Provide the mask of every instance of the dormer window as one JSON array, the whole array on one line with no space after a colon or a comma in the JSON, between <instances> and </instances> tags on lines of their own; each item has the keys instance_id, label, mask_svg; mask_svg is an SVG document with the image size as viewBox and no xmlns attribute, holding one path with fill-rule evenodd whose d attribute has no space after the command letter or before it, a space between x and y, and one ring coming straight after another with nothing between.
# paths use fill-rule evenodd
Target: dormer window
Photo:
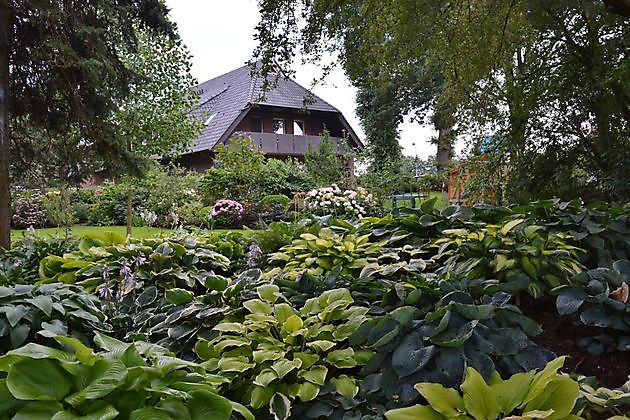
<instances>
[{"instance_id":1,"label":"dormer window","mask_svg":"<svg viewBox=\"0 0 630 420\"><path fill-rule=\"evenodd\" d=\"M273 132L277 134L285 134L285 120L281 118L274 118L273 121Z\"/></svg>"}]
</instances>

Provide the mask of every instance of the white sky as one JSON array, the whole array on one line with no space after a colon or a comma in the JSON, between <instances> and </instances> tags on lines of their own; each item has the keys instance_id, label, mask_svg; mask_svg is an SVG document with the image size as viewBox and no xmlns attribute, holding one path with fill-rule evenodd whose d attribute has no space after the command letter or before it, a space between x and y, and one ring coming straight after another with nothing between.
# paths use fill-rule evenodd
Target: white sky
<instances>
[{"instance_id":1,"label":"white sky","mask_svg":"<svg viewBox=\"0 0 630 420\"><path fill-rule=\"evenodd\" d=\"M171 9L170 16L177 23L180 35L192 55L192 73L200 83L242 66L250 57L256 44L253 38L254 29L259 19L256 0L166 0L167 6ZM326 80L325 84L320 84L311 89L314 93L340 110L361 138L365 138L360 122L355 112L355 103L356 91L345 76L341 68L337 68ZM400 126L401 142L405 154L425 158L435 154L435 146L430 144L430 138L437 133L429 127L406 121ZM318 75L317 68L295 64L296 81L309 89L314 78Z\"/></svg>"}]
</instances>

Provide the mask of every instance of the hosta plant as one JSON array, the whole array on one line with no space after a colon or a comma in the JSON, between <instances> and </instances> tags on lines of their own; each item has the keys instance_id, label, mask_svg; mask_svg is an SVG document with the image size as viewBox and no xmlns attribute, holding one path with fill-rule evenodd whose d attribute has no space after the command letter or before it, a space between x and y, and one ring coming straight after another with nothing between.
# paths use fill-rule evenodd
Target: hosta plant
<instances>
[{"instance_id":1,"label":"hosta plant","mask_svg":"<svg viewBox=\"0 0 630 420\"><path fill-rule=\"evenodd\" d=\"M627 259L612 263L612 268L599 268L580 273L573 277L571 285L565 285L555 288L551 292L556 295L556 307L560 315L573 315L576 324L602 328L603 333L595 337L585 337L577 344L582 344L587 347L589 352L593 354L602 354L608 345L614 343L617 351L630 351L630 263ZM614 333L613 338L607 333Z\"/></svg>"},{"instance_id":2,"label":"hosta plant","mask_svg":"<svg viewBox=\"0 0 630 420\"><path fill-rule=\"evenodd\" d=\"M0 381L0 417L20 419L59 419L82 418L107 419L121 418L138 419L230 419L233 412L237 412L253 420L253 416L242 406L218 395L212 383L220 382L223 378L205 374L205 370L197 364L172 357L165 349L153 344L141 342L130 344L97 334L95 341L103 350L97 353L74 338L47 333L68 351L31 343L0 357L0 371L7 374Z\"/></svg>"},{"instance_id":3,"label":"hosta plant","mask_svg":"<svg viewBox=\"0 0 630 420\"><path fill-rule=\"evenodd\" d=\"M579 387L577 382L567 376L558 373L564 362L563 356L548 363L544 369L537 373L533 371L516 374L504 380L498 373L494 372L487 383L475 368L467 368L466 377L460 388L461 391L434 383L419 383L415 385L416 389L429 404L421 405L387 411L386 416L388 420L424 419L428 420L457 419L493 420L500 419L530 419L535 418L553 420L577 420L583 417L571 414L579 395Z\"/></svg>"},{"instance_id":4,"label":"hosta plant","mask_svg":"<svg viewBox=\"0 0 630 420\"><path fill-rule=\"evenodd\" d=\"M221 388L225 395L234 396L257 411L266 407L279 419L289 418L294 401L308 402L315 399L323 387L331 386L337 394L351 398L358 392L358 382L354 376L357 367L365 364L372 357L372 352L348 346L348 338L366 319L367 308L352 306L353 302L348 289L337 289L326 291L318 297L309 299L301 309L297 309L288 304L276 285L264 284L257 288L258 299L244 301L245 314L242 320L235 316L230 317L213 328L219 335L211 340L200 340L195 347L197 354L206 361L203 367L229 379Z\"/></svg>"},{"instance_id":5,"label":"hosta plant","mask_svg":"<svg viewBox=\"0 0 630 420\"><path fill-rule=\"evenodd\" d=\"M438 272L446 275L465 276L470 279L486 279L480 292L486 289L493 291L501 290L514 294L525 290L534 297L540 296L550 289L570 282L570 278L583 269L578 257L581 250L566 242L566 236L560 233L550 234L543 226L529 225L522 219L513 219L503 225L489 225L478 230L458 229L445 230L442 238L434 241L433 246L437 251L434 259L441 262Z\"/></svg>"},{"instance_id":6,"label":"hosta plant","mask_svg":"<svg viewBox=\"0 0 630 420\"><path fill-rule=\"evenodd\" d=\"M165 238L149 238L128 241L120 235L109 232L102 235L90 235L83 238L77 251L61 256L52 255L43 259L40 264L40 275L42 283L58 282L79 284L91 292L95 290L103 297L117 296L121 297L134 292L144 286L155 285L161 289L178 288L203 291L205 287L204 282L209 275L225 273L230 268L230 260L219 252L210 237L192 236Z\"/></svg>"},{"instance_id":7,"label":"hosta plant","mask_svg":"<svg viewBox=\"0 0 630 420\"><path fill-rule=\"evenodd\" d=\"M332 271L342 275L357 276L365 265L371 262L376 262L386 241L373 243L369 241L369 235L358 236L351 233L336 233L330 228L321 228L317 234L305 233L270 256L268 260L272 265L281 265L267 274L268 278L283 273L287 277L294 279L299 276L305 274L316 276Z\"/></svg>"},{"instance_id":8,"label":"hosta plant","mask_svg":"<svg viewBox=\"0 0 630 420\"><path fill-rule=\"evenodd\" d=\"M619 420L626 420L629 418L623 416L624 413L628 414L628 408L630 405L630 379L620 387L611 389L599 385L596 378L580 376L577 379L580 386L580 397L576 405L577 413L590 420L595 419L603 418Z\"/></svg>"},{"instance_id":9,"label":"hosta plant","mask_svg":"<svg viewBox=\"0 0 630 420\"><path fill-rule=\"evenodd\" d=\"M27 342L47 343L46 338L37 333L43 330L65 335L73 335L80 338L84 341L89 342L95 330L110 331L112 326L106 322L107 318L101 309L99 299L78 286L55 283L37 286L29 285L17 285L9 287L0 287L0 354L18 347Z\"/></svg>"}]
</instances>

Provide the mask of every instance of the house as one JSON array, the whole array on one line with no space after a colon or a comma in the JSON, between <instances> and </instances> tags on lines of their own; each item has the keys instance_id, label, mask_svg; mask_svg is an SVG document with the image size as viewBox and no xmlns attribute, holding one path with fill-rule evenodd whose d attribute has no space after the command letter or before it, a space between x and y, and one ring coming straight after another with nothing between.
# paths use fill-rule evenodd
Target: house
<instances>
[{"instance_id":1,"label":"house","mask_svg":"<svg viewBox=\"0 0 630 420\"><path fill-rule=\"evenodd\" d=\"M193 114L205 124L201 134L193 143L189 152L181 157L180 164L194 170L204 170L212 165L213 149L220 144L228 144L231 136L242 135L250 137L255 145L261 148L266 156L278 158L294 158L301 159L310 144L314 148L318 147L322 140L321 134L325 128L341 154L345 147L362 148L363 144L339 110L292 80L284 78L278 78L276 86L263 93L263 78L259 76L252 76L250 67L246 65L198 85L196 91L200 98L200 104Z\"/></svg>"}]
</instances>

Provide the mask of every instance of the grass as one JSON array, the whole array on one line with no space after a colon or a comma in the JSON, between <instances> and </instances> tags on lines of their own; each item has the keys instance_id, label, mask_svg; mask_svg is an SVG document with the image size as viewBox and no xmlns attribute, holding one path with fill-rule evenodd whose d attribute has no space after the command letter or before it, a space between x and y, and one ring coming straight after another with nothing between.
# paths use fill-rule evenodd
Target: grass
<instances>
[{"instance_id":1,"label":"grass","mask_svg":"<svg viewBox=\"0 0 630 420\"><path fill-rule=\"evenodd\" d=\"M437 197L435 208L440 210L445 208L446 204L443 198L442 192L429 192L428 198L422 199L416 199L416 207L419 207L421 203L427 200L432 198ZM411 207L411 199L397 199L397 207ZM392 199L388 198L384 203L384 209L392 209Z\"/></svg>"}]
</instances>

